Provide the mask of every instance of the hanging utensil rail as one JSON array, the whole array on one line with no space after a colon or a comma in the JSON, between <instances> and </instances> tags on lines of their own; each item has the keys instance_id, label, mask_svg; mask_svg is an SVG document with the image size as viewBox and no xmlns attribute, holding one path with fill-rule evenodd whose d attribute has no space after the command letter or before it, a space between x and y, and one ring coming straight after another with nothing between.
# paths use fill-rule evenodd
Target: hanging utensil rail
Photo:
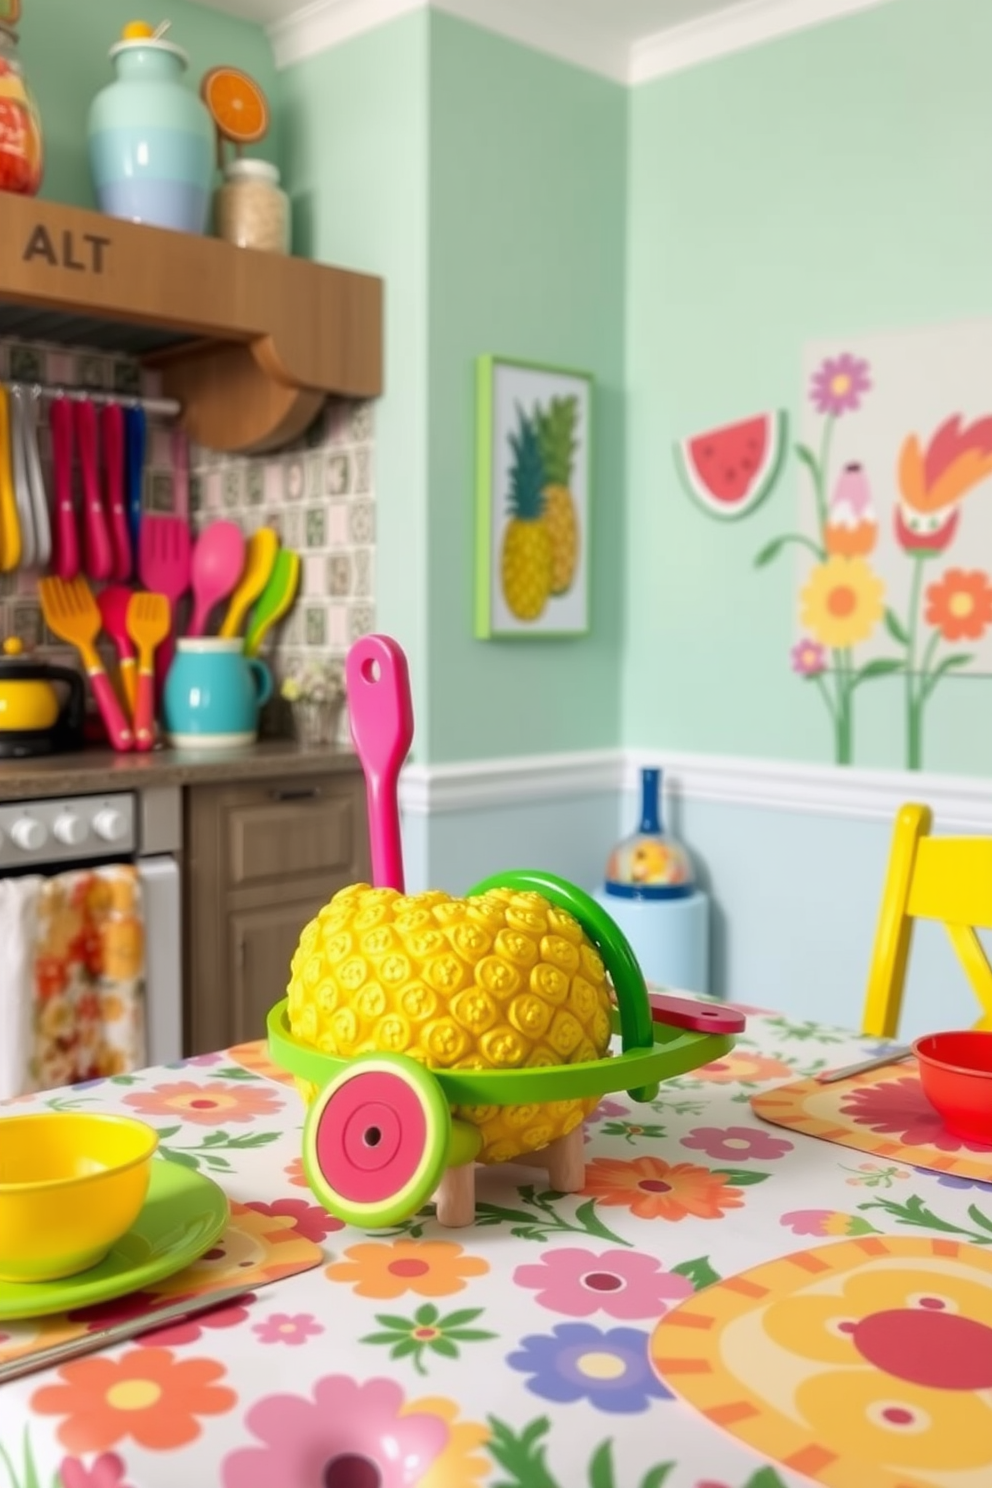
<instances>
[{"instance_id":1,"label":"hanging utensil rail","mask_svg":"<svg viewBox=\"0 0 992 1488\"><path fill-rule=\"evenodd\" d=\"M99 405L118 404L123 407L142 408L148 416L165 419L178 418L184 409L178 400L166 398L147 397L79 387L22 382L11 378L7 383L8 388L19 387L29 392L37 399L52 401L63 398L76 401L85 400Z\"/></svg>"}]
</instances>

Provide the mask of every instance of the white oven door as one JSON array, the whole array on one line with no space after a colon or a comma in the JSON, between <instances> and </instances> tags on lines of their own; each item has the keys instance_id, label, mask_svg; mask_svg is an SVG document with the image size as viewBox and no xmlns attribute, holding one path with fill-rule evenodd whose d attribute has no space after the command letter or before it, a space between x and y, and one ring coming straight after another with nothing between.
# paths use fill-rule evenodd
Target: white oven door
<instances>
[{"instance_id":1,"label":"white oven door","mask_svg":"<svg viewBox=\"0 0 992 1488\"><path fill-rule=\"evenodd\" d=\"M148 1063L153 1066L182 1059L182 937L180 879L176 860L169 856L139 858L137 864L142 884L146 946L146 1018Z\"/></svg>"}]
</instances>

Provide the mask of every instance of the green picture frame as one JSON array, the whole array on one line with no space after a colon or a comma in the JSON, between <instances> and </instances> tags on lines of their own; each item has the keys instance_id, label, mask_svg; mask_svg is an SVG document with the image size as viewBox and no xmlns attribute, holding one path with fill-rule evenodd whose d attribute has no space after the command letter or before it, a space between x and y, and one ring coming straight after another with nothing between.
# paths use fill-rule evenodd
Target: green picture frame
<instances>
[{"instance_id":1,"label":"green picture frame","mask_svg":"<svg viewBox=\"0 0 992 1488\"><path fill-rule=\"evenodd\" d=\"M476 360L476 510L474 636L480 640L574 638L590 632L593 378L589 372L488 354Z\"/></svg>"}]
</instances>

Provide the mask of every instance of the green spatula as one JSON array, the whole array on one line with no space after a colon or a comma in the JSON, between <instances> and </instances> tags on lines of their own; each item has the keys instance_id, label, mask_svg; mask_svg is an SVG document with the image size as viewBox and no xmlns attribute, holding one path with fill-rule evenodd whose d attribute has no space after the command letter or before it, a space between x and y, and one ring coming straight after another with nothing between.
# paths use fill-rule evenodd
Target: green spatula
<instances>
[{"instance_id":1,"label":"green spatula","mask_svg":"<svg viewBox=\"0 0 992 1488\"><path fill-rule=\"evenodd\" d=\"M290 609L295 599L300 577L300 559L298 553L281 547L276 556L270 576L253 609L245 638L244 653L250 657L257 655L264 636Z\"/></svg>"}]
</instances>

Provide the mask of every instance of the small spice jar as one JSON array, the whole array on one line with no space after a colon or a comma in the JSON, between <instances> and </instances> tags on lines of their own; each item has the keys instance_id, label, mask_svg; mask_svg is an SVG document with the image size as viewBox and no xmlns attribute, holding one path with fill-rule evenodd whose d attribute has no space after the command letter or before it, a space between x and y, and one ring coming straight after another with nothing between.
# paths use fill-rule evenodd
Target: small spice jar
<instances>
[{"instance_id":1,"label":"small spice jar","mask_svg":"<svg viewBox=\"0 0 992 1488\"><path fill-rule=\"evenodd\" d=\"M17 34L9 25L0 23L0 190L30 196L37 194L41 184L44 164L42 134L37 108L25 78L17 47ZM15 20L19 9L16 5L12 13Z\"/></svg>"},{"instance_id":2,"label":"small spice jar","mask_svg":"<svg viewBox=\"0 0 992 1488\"><path fill-rule=\"evenodd\" d=\"M279 184L279 171L274 165L257 159L239 158L225 164L224 182L215 193L215 231L217 236L238 246L271 252L288 253L290 249L289 200Z\"/></svg>"}]
</instances>

